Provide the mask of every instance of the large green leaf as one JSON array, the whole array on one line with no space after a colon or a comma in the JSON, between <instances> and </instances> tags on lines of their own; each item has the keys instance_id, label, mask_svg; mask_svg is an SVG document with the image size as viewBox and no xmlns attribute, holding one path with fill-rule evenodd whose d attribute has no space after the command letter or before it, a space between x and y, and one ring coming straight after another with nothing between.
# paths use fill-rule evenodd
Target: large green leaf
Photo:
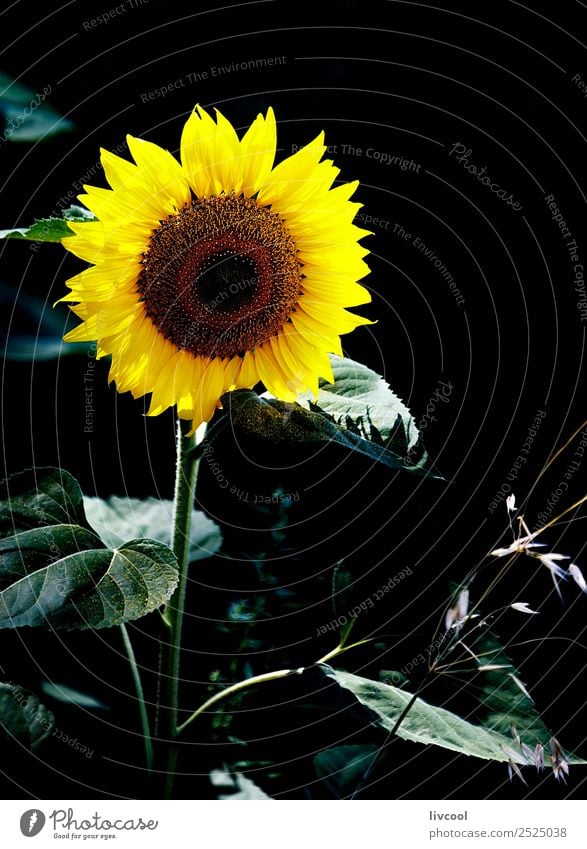
<instances>
[{"instance_id":1,"label":"large green leaf","mask_svg":"<svg viewBox=\"0 0 587 849\"><path fill-rule=\"evenodd\" d=\"M98 533L104 544L110 547L116 547L126 539L134 537L150 537L170 547L173 510L173 502L154 498L138 499L113 496L106 500L94 497L84 496L84 503L86 514L91 525ZM222 542L220 527L201 511L193 510L190 535L189 558L191 562L211 556L218 551Z\"/></svg>"},{"instance_id":2,"label":"large green leaf","mask_svg":"<svg viewBox=\"0 0 587 849\"><path fill-rule=\"evenodd\" d=\"M0 115L4 120L3 139L12 142L32 142L48 138L59 133L72 130L74 126L73 122L63 117L47 102L47 98L51 93L51 86L45 86L42 91L36 92L17 82L7 75L0 71Z\"/></svg>"},{"instance_id":3,"label":"large green leaf","mask_svg":"<svg viewBox=\"0 0 587 849\"><path fill-rule=\"evenodd\" d=\"M415 452L420 436L413 417L409 410L380 375L363 364L331 354L330 358L334 379L333 385L321 379L317 399L309 393L299 399L299 403L311 410L319 410L329 415L338 426L356 433L371 441L384 445L404 458L410 451Z\"/></svg>"},{"instance_id":4,"label":"large green leaf","mask_svg":"<svg viewBox=\"0 0 587 849\"><path fill-rule=\"evenodd\" d=\"M334 443L348 450L361 454L390 468L427 473L425 458L413 463L382 444L362 437L352 429L342 427L333 421L331 416L317 410L310 410L300 405L283 402L271 397L260 397L250 390L239 390L225 394L221 400L232 428L239 437L251 437L285 448L298 445L327 444Z\"/></svg>"},{"instance_id":5,"label":"large green leaf","mask_svg":"<svg viewBox=\"0 0 587 849\"><path fill-rule=\"evenodd\" d=\"M54 724L53 714L41 703L37 696L25 690L20 686L9 683L0 683L0 728L8 738L16 739L20 743L32 749L36 748L49 734Z\"/></svg>"},{"instance_id":6,"label":"large green leaf","mask_svg":"<svg viewBox=\"0 0 587 849\"><path fill-rule=\"evenodd\" d=\"M49 626L55 628L96 628L113 626L146 615L164 604L174 591L178 578L176 557L166 545L151 539L134 539L109 549L89 526L83 508L83 496L75 479L63 470L47 468L26 471L10 478L2 486L0 508L0 628L23 626Z\"/></svg>"},{"instance_id":7,"label":"large green leaf","mask_svg":"<svg viewBox=\"0 0 587 849\"><path fill-rule=\"evenodd\" d=\"M79 206L72 206L62 212L62 217L55 217L38 219L28 227L0 230L0 239L21 239L39 242L61 242L63 238L71 237L75 233L68 227L67 221L93 221L97 220L92 213Z\"/></svg>"},{"instance_id":8,"label":"large green leaf","mask_svg":"<svg viewBox=\"0 0 587 849\"><path fill-rule=\"evenodd\" d=\"M0 541L0 628L26 626L48 626L58 629L111 627L143 616L164 604L174 591L178 578L176 558L169 548L153 540L133 540L114 550L99 548L101 541L87 530L73 526L54 526L49 528L32 530Z\"/></svg>"},{"instance_id":9,"label":"large green leaf","mask_svg":"<svg viewBox=\"0 0 587 849\"><path fill-rule=\"evenodd\" d=\"M483 759L504 762L511 761L523 765L527 764L527 760L511 734L507 735L471 723L448 710L430 704L418 697L396 730L397 737L417 743L439 746L453 751ZM404 690L345 672L325 668L327 676L333 679L343 688L351 693L362 706L367 709L373 722L391 732L414 695ZM583 764L587 761L568 755L567 759L570 764ZM521 739L531 748L537 742L535 738ZM545 763L550 763L549 758L545 753Z\"/></svg>"},{"instance_id":10,"label":"large green leaf","mask_svg":"<svg viewBox=\"0 0 587 849\"><path fill-rule=\"evenodd\" d=\"M68 524L88 526L85 516L81 489L73 476L63 469L48 467L39 467L21 472L0 483L0 537L29 529Z\"/></svg>"}]
</instances>

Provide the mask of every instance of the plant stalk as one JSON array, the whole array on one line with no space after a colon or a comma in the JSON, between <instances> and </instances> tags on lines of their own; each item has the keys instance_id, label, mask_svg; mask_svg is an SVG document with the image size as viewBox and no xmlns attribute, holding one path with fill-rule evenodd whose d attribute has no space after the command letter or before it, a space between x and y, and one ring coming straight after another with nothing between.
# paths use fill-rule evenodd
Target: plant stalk
<instances>
[{"instance_id":1,"label":"plant stalk","mask_svg":"<svg viewBox=\"0 0 587 849\"><path fill-rule=\"evenodd\" d=\"M192 713L188 719L177 728L177 734L180 734L190 723L216 703L233 694L254 685L268 681L275 680L297 674L303 674L304 668L296 669L284 669L262 674L248 678L234 684L215 694L211 697Z\"/></svg>"},{"instance_id":2,"label":"plant stalk","mask_svg":"<svg viewBox=\"0 0 587 849\"><path fill-rule=\"evenodd\" d=\"M172 537L172 549L178 561L179 577L177 588L165 607L163 617L169 628L167 635L168 641L164 647L163 676L162 732L167 742L165 798L169 800L172 796L177 760L177 734L179 683L182 629L188 576L191 521L200 455L194 448L203 439L204 433L197 442L195 435L187 436L192 423L179 419L177 435L177 456Z\"/></svg>"},{"instance_id":3,"label":"plant stalk","mask_svg":"<svg viewBox=\"0 0 587 849\"><path fill-rule=\"evenodd\" d=\"M153 747L148 715L144 695L139 669L136 661L136 657L125 625L121 623L120 628L124 645L129 661L138 701L145 752L145 756L148 772L151 773L153 762Z\"/></svg>"}]
</instances>

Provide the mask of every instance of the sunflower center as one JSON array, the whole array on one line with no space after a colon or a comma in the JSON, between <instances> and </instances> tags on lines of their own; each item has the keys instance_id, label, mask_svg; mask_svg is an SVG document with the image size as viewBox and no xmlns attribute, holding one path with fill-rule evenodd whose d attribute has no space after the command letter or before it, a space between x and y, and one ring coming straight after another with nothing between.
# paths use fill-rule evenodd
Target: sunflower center
<instances>
[{"instance_id":1,"label":"sunflower center","mask_svg":"<svg viewBox=\"0 0 587 849\"><path fill-rule=\"evenodd\" d=\"M225 250L211 255L202 262L198 275L191 285L196 289L196 294L210 311L227 312L246 308L255 298L259 282L259 274L253 259L245 254L237 254L229 250Z\"/></svg>"},{"instance_id":2,"label":"sunflower center","mask_svg":"<svg viewBox=\"0 0 587 849\"><path fill-rule=\"evenodd\" d=\"M302 273L294 242L278 215L250 199L230 194L197 200L165 221L152 233L138 282L139 291L147 313L161 333L179 348L201 356L234 357L256 347L280 330L296 306L301 290Z\"/></svg>"}]
</instances>

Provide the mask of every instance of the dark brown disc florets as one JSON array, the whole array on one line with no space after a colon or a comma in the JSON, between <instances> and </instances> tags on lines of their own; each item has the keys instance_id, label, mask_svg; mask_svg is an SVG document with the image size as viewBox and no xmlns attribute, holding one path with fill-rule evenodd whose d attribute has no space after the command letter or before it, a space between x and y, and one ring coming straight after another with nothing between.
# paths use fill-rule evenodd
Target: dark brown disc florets
<instances>
[{"instance_id":1,"label":"dark brown disc florets","mask_svg":"<svg viewBox=\"0 0 587 849\"><path fill-rule=\"evenodd\" d=\"M161 333L179 348L201 356L234 357L254 348L279 331L294 309L300 295L302 276L294 242L279 216L250 199L230 194L195 200L177 214L169 217L151 235L148 249L144 255L138 286L147 313Z\"/></svg>"}]
</instances>

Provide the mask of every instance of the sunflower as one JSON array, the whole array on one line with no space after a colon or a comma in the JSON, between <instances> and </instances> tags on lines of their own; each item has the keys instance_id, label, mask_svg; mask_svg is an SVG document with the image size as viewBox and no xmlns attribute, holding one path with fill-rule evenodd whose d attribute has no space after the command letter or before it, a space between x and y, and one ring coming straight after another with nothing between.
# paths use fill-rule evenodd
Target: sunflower
<instances>
[{"instance_id":1,"label":"sunflower","mask_svg":"<svg viewBox=\"0 0 587 849\"><path fill-rule=\"evenodd\" d=\"M223 394L230 389L251 388L260 382L279 399L292 402L303 392L317 393L319 376L333 382L328 352L343 355L339 336L371 321L347 311L347 307L370 302L369 292L357 282L370 271L362 258L369 252L357 242L369 232L352 223L360 204L349 201L359 182L332 186L340 170L325 159L324 134L275 166L276 127L273 109L258 115L241 140L230 122L216 109L215 119L198 105L185 124L181 140L181 165L171 153L146 140L126 136L133 163L102 149L101 160L110 189L86 186L79 200L97 217L95 221L68 223L75 235L62 240L67 250L93 265L68 281L70 291L63 299L84 322L66 335L65 341L97 341L97 357L111 355L110 379L120 392L130 391L135 398L152 393L148 415L157 415L175 404L180 418L192 420L194 428L211 418Z\"/></svg>"}]
</instances>

